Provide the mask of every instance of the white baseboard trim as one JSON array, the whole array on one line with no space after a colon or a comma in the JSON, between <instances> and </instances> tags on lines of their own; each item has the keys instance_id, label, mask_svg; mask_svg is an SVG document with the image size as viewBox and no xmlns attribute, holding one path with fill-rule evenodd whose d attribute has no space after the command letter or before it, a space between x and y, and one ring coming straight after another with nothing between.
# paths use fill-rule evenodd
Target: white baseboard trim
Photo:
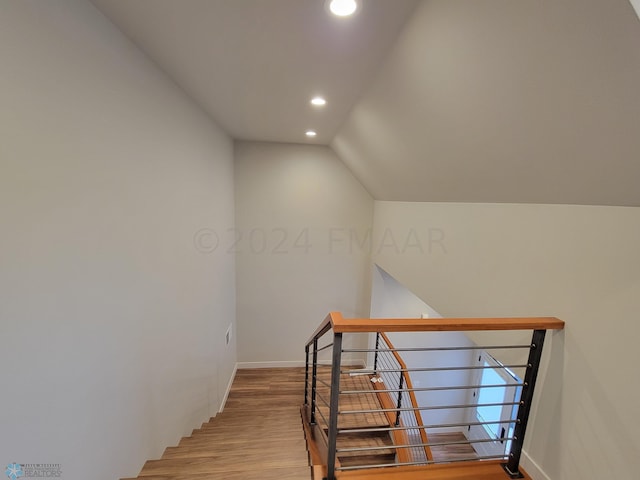
<instances>
[{"instance_id":1,"label":"white baseboard trim","mask_svg":"<svg viewBox=\"0 0 640 480\"><path fill-rule=\"evenodd\" d=\"M236 365L237 369L267 368L281 368L302 367L306 366L304 361L269 361L267 362L238 362ZM365 367L364 361L357 361L353 363L348 364L351 366ZM318 363L322 365L330 365L332 361L319 361Z\"/></svg>"},{"instance_id":2,"label":"white baseboard trim","mask_svg":"<svg viewBox=\"0 0 640 480\"><path fill-rule=\"evenodd\" d=\"M222 400L218 413L221 413L224 409L227 400L234 380L235 378L238 367L238 366L237 362L235 365L229 381Z\"/></svg>"},{"instance_id":3,"label":"white baseboard trim","mask_svg":"<svg viewBox=\"0 0 640 480\"><path fill-rule=\"evenodd\" d=\"M523 450L521 458L521 464L523 468L530 476L534 480L551 480L551 479L534 460L533 461L527 452Z\"/></svg>"}]
</instances>

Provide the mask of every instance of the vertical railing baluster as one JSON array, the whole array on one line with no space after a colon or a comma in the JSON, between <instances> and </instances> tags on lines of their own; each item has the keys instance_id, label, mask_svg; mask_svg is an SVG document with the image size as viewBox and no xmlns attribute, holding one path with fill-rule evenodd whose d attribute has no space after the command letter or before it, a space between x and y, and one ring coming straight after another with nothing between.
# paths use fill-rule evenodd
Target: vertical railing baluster
<instances>
[{"instance_id":1,"label":"vertical railing baluster","mask_svg":"<svg viewBox=\"0 0 640 480\"><path fill-rule=\"evenodd\" d=\"M316 421L315 415L316 411L316 403L317 381L317 372L318 342L318 338L316 337L313 342L313 352L312 375L312 381L311 404L311 408L310 423L315 425Z\"/></svg>"},{"instance_id":2,"label":"vertical railing baluster","mask_svg":"<svg viewBox=\"0 0 640 480\"><path fill-rule=\"evenodd\" d=\"M328 447L327 470L327 480L335 480L335 470L337 441L338 425L340 384L341 366L342 342L342 333L334 333L332 361L331 386L330 405L328 435Z\"/></svg>"},{"instance_id":3,"label":"vertical railing baluster","mask_svg":"<svg viewBox=\"0 0 640 480\"><path fill-rule=\"evenodd\" d=\"M540 364L545 336L546 330L535 330L533 334L521 396L517 417L516 425L514 430L513 439L507 463L504 465L504 469L511 478L523 478L523 476L519 471L519 464L526 430L532 403L535 387L536 380Z\"/></svg>"},{"instance_id":4,"label":"vertical railing baluster","mask_svg":"<svg viewBox=\"0 0 640 480\"><path fill-rule=\"evenodd\" d=\"M309 405L308 401L309 399L309 345L308 343L305 347L305 384L304 403L305 405Z\"/></svg>"},{"instance_id":5,"label":"vertical railing baluster","mask_svg":"<svg viewBox=\"0 0 640 480\"><path fill-rule=\"evenodd\" d=\"M380 332L376 332L375 352L374 353L374 366L373 371L374 369L374 375L377 375L378 355L380 353L378 352L379 348L380 336Z\"/></svg>"},{"instance_id":6,"label":"vertical railing baluster","mask_svg":"<svg viewBox=\"0 0 640 480\"><path fill-rule=\"evenodd\" d=\"M395 426L399 426L400 422L400 418L401 412L400 408L402 408L402 393L403 386L404 376L401 371L400 374L399 385L399 389L397 401L397 409L398 409L396 417Z\"/></svg>"}]
</instances>

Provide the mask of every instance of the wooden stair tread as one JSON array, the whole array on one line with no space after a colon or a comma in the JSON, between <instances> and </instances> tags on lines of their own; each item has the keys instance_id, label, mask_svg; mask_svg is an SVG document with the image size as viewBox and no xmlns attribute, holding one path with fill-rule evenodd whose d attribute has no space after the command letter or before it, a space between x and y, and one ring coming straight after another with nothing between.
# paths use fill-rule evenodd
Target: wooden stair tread
<instances>
[{"instance_id":1,"label":"wooden stair tread","mask_svg":"<svg viewBox=\"0 0 640 480\"><path fill-rule=\"evenodd\" d=\"M395 462L395 454L376 455L374 454L364 454L359 456L340 458L341 465L345 467L354 466L373 466L383 464L391 464Z\"/></svg>"},{"instance_id":2,"label":"wooden stair tread","mask_svg":"<svg viewBox=\"0 0 640 480\"><path fill-rule=\"evenodd\" d=\"M342 448L382 447L391 447L393 444L389 436L384 434L384 432L373 432L368 434L344 434L338 435L337 442L337 446L338 450ZM348 457L369 456L395 456L395 449L391 448L385 448L380 450L368 451L337 452L339 457L341 459Z\"/></svg>"},{"instance_id":3,"label":"wooden stair tread","mask_svg":"<svg viewBox=\"0 0 640 480\"><path fill-rule=\"evenodd\" d=\"M184 473L168 475L156 475L142 476L129 479L120 479L123 480L304 480L310 478L310 467L306 466L305 467L287 468L274 468L266 470L242 471L228 471L204 474L198 473L194 474Z\"/></svg>"},{"instance_id":4,"label":"wooden stair tread","mask_svg":"<svg viewBox=\"0 0 640 480\"><path fill-rule=\"evenodd\" d=\"M340 378L340 388L341 392L348 391L359 391L359 394L340 394L340 411L367 410L377 409L381 408L377 395L372 388L372 384L368 375L360 375L352 376L348 374L342 374ZM382 413L376 412L374 413L342 414L338 417L338 429L360 428L389 427L387 417ZM318 402L318 408L325 418L329 419L329 408L321 402ZM321 386L317 388L319 393L325 400L328 400L329 394L329 389L325 386ZM324 382L329 382L329 372L327 372L318 376L326 381Z\"/></svg>"},{"instance_id":5,"label":"wooden stair tread","mask_svg":"<svg viewBox=\"0 0 640 480\"><path fill-rule=\"evenodd\" d=\"M250 471L256 468L255 462L248 461L249 456L243 452L238 452L234 455L224 454L206 457L152 460L146 462L139 476L180 474L187 471L191 474L200 474ZM280 453L272 452L267 456L261 453L256 457L260 459L260 468L264 470L274 468L281 469L285 467L308 467L308 461L303 452L298 456L292 457L291 452L286 451Z\"/></svg>"},{"instance_id":6,"label":"wooden stair tread","mask_svg":"<svg viewBox=\"0 0 640 480\"><path fill-rule=\"evenodd\" d=\"M198 429L200 431L217 430L223 428L252 427L285 427L292 426L288 423L282 423L281 416L278 412L273 412L271 418L264 416L256 416L254 419L240 418L235 419L231 418L227 418L218 422L205 424ZM287 415L292 414L298 414L297 410L282 412Z\"/></svg>"},{"instance_id":7,"label":"wooden stair tread","mask_svg":"<svg viewBox=\"0 0 640 480\"><path fill-rule=\"evenodd\" d=\"M191 458L204 457L208 457L220 455L237 455L239 450L244 455L261 455L264 451L264 446L258 442L248 446L242 445L241 449L237 443L230 443L222 445L219 442L215 443L195 443L186 448L180 446L167 448L163 454L161 459ZM296 440L284 440L280 442L280 448L289 452L298 450L305 454L306 451L303 442Z\"/></svg>"},{"instance_id":8,"label":"wooden stair tread","mask_svg":"<svg viewBox=\"0 0 640 480\"><path fill-rule=\"evenodd\" d=\"M435 462L444 461L468 460L473 458L477 458L477 453L470 444L461 444L457 445L434 446L430 448ZM451 433L429 433L429 441L432 443L461 441L467 441L467 439L462 432L455 432Z\"/></svg>"}]
</instances>

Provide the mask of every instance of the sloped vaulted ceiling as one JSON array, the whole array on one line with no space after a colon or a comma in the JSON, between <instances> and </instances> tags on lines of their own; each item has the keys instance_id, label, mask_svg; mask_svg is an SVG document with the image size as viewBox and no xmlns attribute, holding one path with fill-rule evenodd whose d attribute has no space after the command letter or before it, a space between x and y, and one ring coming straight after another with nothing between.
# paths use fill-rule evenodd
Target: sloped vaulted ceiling
<instances>
[{"instance_id":1,"label":"sloped vaulted ceiling","mask_svg":"<svg viewBox=\"0 0 640 480\"><path fill-rule=\"evenodd\" d=\"M390 49L419 0L365 0L360 12L353 17L341 19L329 14L326 0L90 0L153 60L235 139L296 143L300 142L329 143ZM308 105L311 95L326 95L329 104L321 111ZM317 129L317 137L310 141L304 136L307 128Z\"/></svg>"},{"instance_id":2,"label":"sloped vaulted ceiling","mask_svg":"<svg viewBox=\"0 0 640 480\"><path fill-rule=\"evenodd\" d=\"M330 145L376 199L409 201L555 203L640 206L640 23L630 0L365 0L361 14L343 23L326 14L326 0L91 0L235 139L307 143L303 131L308 128L318 128L318 136L310 142ZM330 101L323 112L312 110L307 102L313 93L325 93Z\"/></svg>"},{"instance_id":3,"label":"sloped vaulted ceiling","mask_svg":"<svg viewBox=\"0 0 640 480\"><path fill-rule=\"evenodd\" d=\"M420 3L375 79L332 142L333 148L377 199L421 201L552 203L640 206L640 23L628 0L543 0L529 1L487 0L479 1L433 0Z\"/></svg>"}]
</instances>

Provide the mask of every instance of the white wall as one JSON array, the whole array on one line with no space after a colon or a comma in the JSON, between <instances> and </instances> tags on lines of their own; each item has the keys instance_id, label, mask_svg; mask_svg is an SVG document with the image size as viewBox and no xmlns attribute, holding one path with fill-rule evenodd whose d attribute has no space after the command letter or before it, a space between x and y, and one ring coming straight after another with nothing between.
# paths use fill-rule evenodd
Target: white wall
<instances>
[{"instance_id":1,"label":"white wall","mask_svg":"<svg viewBox=\"0 0 640 480\"><path fill-rule=\"evenodd\" d=\"M630 1L632 5L639 17L640 17L640 0L630 0Z\"/></svg>"},{"instance_id":2,"label":"white wall","mask_svg":"<svg viewBox=\"0 0 640 480\"><path fill-rule=\"evenodd\" d=\"M420 318L424 314L431 318L441 318L440 314L394 278L388 272L376 265L374 269L372 283L371 318ZM464 332L413 332L409 333L391 332L386 334L396 348L412 348L471 347L475 345ZM459 351L405 352L400 353L408 368L468 367L472 365L476 350ZM437 372L411 372L410 376L414 388L450 387L470 384L471 376L468 370L453 370ZM417 404L422 407L446 405L461 405L469 403L466 390L445 390L443 391L419 391L415 393ZM467 413L465 409L435 409L421 411L424 425L461 423L466 420ZM460 431L461 427L437 429L437 432ZM373 345L370 339L370 345L375 346L375 335L372 335Z\"/></svg>"},{"instance_id":3,"label":"white wall","mask_svg":"<svg viewBox=\"0 0 640 480\"><path fill-rule=\"evenodd\" d=\"M374 261L418 295L429 299L431 305L445 316L556 316L566 321L566 331L548 334L544 361L549 367L541 372L525 446L527 453L552 480L574 480L582 478L636 478L640 465L639 417L635 413L640 400L640 389L637 385L636 343L640 335L637 313L640 309L640 255L637 248L640 235L640 208L547 205L406 203L400 202L376 202L374 217L374 244L384 245L374 250ZM414 231L418 248L393 248L382 243L380 237L385 233L401 238ZM524 465L539 478L545 478L529 461Z\"/></svg>"},{"instance_id":4,"label":"white wall","mask_svg":"<svg viewBox=\"0 0 640 480\"><path fill-rule=\"evenodd\" d=\"M304 360L304 343L330 311L340 311L346 317L367 316L369 308L370 272L370 232L374 201L328 147L266 143L240 142L236 145L235 165L236 187L236 229L223 239L226 248L237 253L237 268L238 359L242 362L298 362Z\"/></svg>"},{"instance_id":5,"label":"white wall","mask_svg":"<svg viewBox=\"0 0 640 480\"><path fill-rule=\"evenodd\" d=\"M235 345L223 346L224 332L235 316L234 257L217 251L206 256L194 246L194 234L201 229L233 226L233 143L88 2L71 0L43 1L1 1L0 6L0 203L0 340L0 377L4 391L0 399L0 468L10 463L61 463L64 480L109 479L136 475L144 460L155 457L217 411L235 362Z\"/></svg>"},{"instance_id":6,"label":"white wall","mask_svg":"<svg viewBox=\"0 0 640 480\"><path fill-rule=\"evenodd\" d=\"M371 306L371 318L421 318L423 315L427 318L441 318L440 314L423 300L417 296L378 265L374 265L372 283Z\"/></svg>"}]
</instances>

